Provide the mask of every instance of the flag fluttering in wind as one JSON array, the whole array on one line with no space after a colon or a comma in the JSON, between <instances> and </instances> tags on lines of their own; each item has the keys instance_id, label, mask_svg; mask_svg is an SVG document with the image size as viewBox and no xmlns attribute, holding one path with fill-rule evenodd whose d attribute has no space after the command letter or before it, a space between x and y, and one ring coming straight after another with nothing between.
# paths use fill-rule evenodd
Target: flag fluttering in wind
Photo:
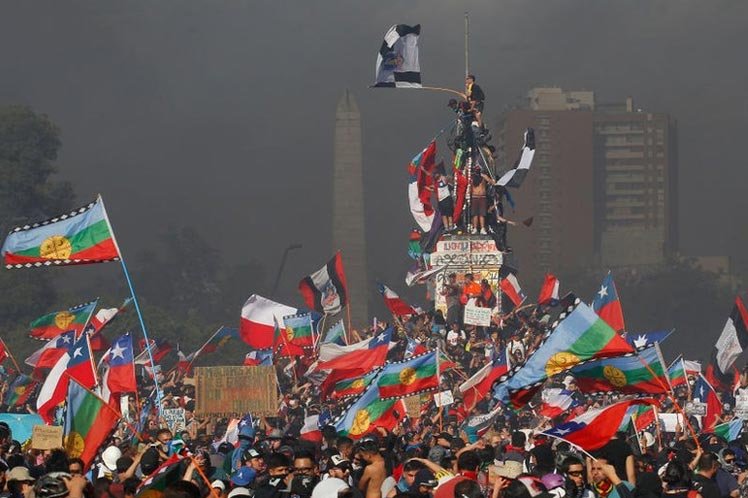
<instances>
[{"instance_id":1,"label":"flag fluttering in wind","mask_svg":"<svg viewBox=\"0 0 748 498\"><path fill-rule=\"evenodd\" d=\"M319 361L315 370L358 370L366 372L384 364L394 329L390 327L371 338L346 346L341 346L329 343L320 345Z\"/></svg>"},{"instance_id":2,"label":"flag fluttering in wind","mask_svg":"<svg viewBox=\"0 0 748 498\"><path fill-rule=\"evenodd\" d=\"M345 399L357 396L363 393L377 376L379 373L379 369L364 375L348 379L343 379L335 383L329 398L335 400Z\"/></svg>"},{"instance_id":3,"label":"flag fluttering in wind","mask_svg":"<svg viewBox=\"0 0 748 498\"><path fill-rule=\"evenodd\" d=\"M84 328L91 318L98 301L96 298L95 300L69 308L70 309L49 313L36 319L30 325L30 336L36 339L45 340L50 340L55 338L61 334L68 331L74 331L76 336L80 335Z\"/></svg>"},{"instance_id":4,"label":"flag fluttering in wind","mask_svg":"<svg viewBox=\"0 0 748 498\"><path fill-rule=\"evenodd\" d=\"M48 423L52 423L56 407L64 401L67 394L69 379L75 379L86 388L92 388L97 382L87 336L83 334L57 361L47 376L39 392L37 399L37 413Z\"/></svg>"},{"instance_id":5,"label":"flag fluttering in wind","mask_svg":"<svg viewBox=\"0 0 748 498\"><path fill-rule=\"evenodd\" d=\"M3 404L10 408L17 406L22 406L25 402L24 397L27 401L29 395L29 391L35 386L35 381L29 376L20 372L10 384L6 392L3 400Z\"/></svg>"},{"instance_id":6,"label":"flag fluttering in wind","mask_svg":"<svg viewBox=\"0 0 748 498\"><path fill-rule=\"evenodd\" d=\"M84 471L88 469L96 456L100 448L109 437L115 429L120 417L118 412L74 379L70 379L67 391L67 409L64 420L64 445L69 458L80 458L84 464Z\"/></svg>"},{"instance_id":7,"label":"flag fluttering in wind","mask_svg":"<svg viewBox=\"0 0 748 498\"><path fill-rule=\"evenodd\" d=\"M382 427L388 430L392 430L406 413L405 407L402 400L388 399L382 399L379 394L379 389L376 383L372 383L362 396L351 405L334 425L338 434L347 436L353 439L358 439L373 431L378 427Z\"/></svg>"},{"instance_id":8,"label":"flag fluttering in wind","mask_svg":"<svg viewBox=\"0 0 748 498\"><path fill-rule=\"evenodd\" d=\"M96 201L73 211L44 221L17 227L11 230L1 249L6 268L27 268L54 265L76 265L106 262L116 260L120 257L102 199L98 197Z\"/></svg>"},{"instance_id":9,"label":"flag fluttering in wind","mask_svg":"<svg viewBox=\"0 0 748 498\"><path fill-rule=\"evenodd\" d=\"M617 392L625 394L661 394L666 393L670 390L669 379L656 344L636 353L612 358L607 358L591 362L573 368L569 373L575 377L579 390L587 393L610 392Z\"/></svg>"},{"instance_id":10,"label":"flag fluttering in wind","mask_svg":"<svg viewBox=\"0 0 748 498\"><path fill-rule=\"evenodd\" d=\"M625 326L621 304L611 272L609 272L604 279L599 290L595 296L592 307L595 312L610 326L619 333L625 330Z\"/></svg>"},{"instance_id":11,"label":"flag fluttering in wind","mask_svg":"<svg viewBox=\"0 0 748 498\"><path fill-rule=\"evenodd\" d=\"M396 399L437 390L439 386L439 374L437 364L437 352L433 351L403 361L386 364L377 380L381 398L391 398Z\"/></svg>"},{"instance_id":12,"label":"flag fluttering in wind","mask_svg":"<svg viewBox=\"0 0 748 498\"><path fill-rule=\"evenodd\" d=\"M340 320L331 327L326 333L321 342L321 344L333 343L342 346L346 345L345 338L345 329L344 325L343 320Z\"/></svg>"},{"instance_id":13,"label":"flag fluttering in wind","mask_svg":"<svg viewBox=\"0 0 748 498\"><path fill-rule=\"evenodd\" d=\"M179 454L174 454L167 459L138 486L135 496L140 497L160 496L166 488L168 486L181 480L187 466L188 459Z\"/></svg>"},{"instance_id":14,"label":"flag fluttering in wind","mask_svg":"<svg viewBox=\"0 0 748 498\"><path fill-rule=\"evenodd\" d=\"M280 332L285 334L285 340L290 344L304 348L312 348L314 344L312 317L310 313L305 313L301 314L283 317L284 329Z\"/></svg>"},{"instance_id":15,"label":"flag fluttering in wind","mask_svg":"<svg viewBox=\"0 0 748 498\"><path fill-rule=\"evenodd\" d=\"M54 367L57 362L68 350L75 340L75 332L71 331L62 334L55 339L44 344L44 346L36 351L24 361L26 364L34 368L36 372L46 369L50 369Z\"/></svg>"},{"instance_id":16,"label":"flag fluttering in wind","mask_svg":"<svg viewBox=\"0 0 748 498\"><path fill-rule=\"evenodd\" d=\"M721 424L715 426L712 432L717 436L722 438L729 443L738 439L743 428L744 421L738 417L729 422Z\"/></svg>"},{"instance_id":17,"label":"flag fluttering in wind","mask_svg":"<svg viewBox=\"0 0 748 498\"><path fill-rule=\"evenodd\" d=\"M404 301L391 289L387 286L380 283L377 286L384 299L385 304L389 310L394 316L398 317L416 315L417 313L415 309Z\"/></svg>"},{"instance_id":18,"label":"flag fluttering in wind","mask_svg":"<svg viewBox=\"0 0 748 498\"><path fill-rule=\"evenodd\" d=\"M337 315L348 302L348 294L346 281L341 254L338 250L334 256L324 267L301 280L298 287L303 299L309 307L321 313Z\"/></svg>"},{"instance_id":19,"label":"flag fluttering in wind","mask_svg":"<svg viewBox=\"0 0 748 498\"><path fill-rule=\"evenodd\" d=\"M543 390L542 403L537 412L539 415L553 419L567 412L577 404L573 394L575 392L560 388Z\"/></svg>"},{"instance_id":20,"label":"flag fluttering in wind","mask_svg":"<svg viewBox=\"0 0 748 498\"><path fill-rule=\"evenodd\" d=\"M682 356L680 356L675 360L674 360L668 368L668 373L670 384L673 388L683 385L688 387L688 382L685 365Z\"/></svg>"},{"instance_id":21,"label":"flag fluttering in wind","mask_svg":"<svg viewBox=\"0 0 748 498\"><path fill-rule=\"evenodd\" d=\"M121 394L135 392L137 391L135 372L133 344L131 335L127 333L118 338L104 356L102 360L106 368L105 372L102 376L102 398L106 402L119 407L119 399Z\"/></svg>"},{"instance_id":22,"label":"flag fluttering in wind","mask_svg":"<svg viewBox=\"0 0 748 498\"><path fill-rule=\"evenodd\" d=\"M108 325L113 322L120 312L124 312L133 301L132 297L127 297L119 308L100 308L91 318L84 332L88 334L90 339L90 343L92 351L102 351L108 348L107 342L102 334L102 330Z\"/></svg>"},{"instance_id":23,"label":"flag fluttering in wind","mask_svg":"<svg viewBox=\"0 0 748 498\"><path fill-rule=\"evenodd\" d=\"M272 352L269 350L254 350L247 353L243 361L243 366L272 366Z\"/></svg>"},{"instance_id":24,"label":"flag fluttering in wind","mask_svg":"<svg viewBox=\"0 0 748 498\"><path fill-rule=\"evenodd\" d=\"M399 24L393 26L387 31L377 56L375 80L374 87L417 88L421 87L421 78L419 58L418 39L421 28L420 24L413 26Z\"/></svg>"},{"instance_id":25,"label":"flag fluttering in wind","mask_svg":"<svg viewBox=\"0 0 748 498\"><path fill-rule=\"evenodd\" d=\"M523 146L520 152L520 156L515 163L513 168L502 175L497 182L497 186L508 187L519 188L527 175L531 166L535 152L535 138L533 128L528 128L524 134Z\"/></svg>"},{"instance_id":26,"label":"flag fluttering in wind","mask_svg":"<svg viewBox=\"0 0 748 498\"><path fill-rule=\"evenodd\" d=\"M515 275L513 273L509 273L505 278L500 281L500 286L502 293L502 299L503 301L502 306L505 311L510 311L521 305L526 298Z\"/></svg>"},{"instance_id":27,"label":"flag fluttering in wind","mask_svg":"<svg viewBox=\"0 0 748 498\"><path fill-rule=\"evenodd\" d=\"M560 284L558 278L551 274L546 274L542 285L540 291L537 303L540 305L555 305L559 300L559 290Z\"/></svg>"},{"instance_id":28,"label":"flag fluttering in wind","mask_svg":"<svg viewBox=\"0 0 748 498\"><path fill-rule=\"evenodd\" d=\"M629 407L640 404L655 404L655 400L649 399L629 400L612 404L600 409L591 409L568 421L540 433L555 438L562 439L583 449L588 452L602 448L618 431L628 413Z\"/></svg>"},{"instance_id":29,"label":"flag fluttering in wind","mask_svg":"<svg viewBox=\"0 0 748 498\"><path fill-rule=\"evenodd\" d=\"M663 342L673 331L671 330L663 330L659 331L654 331L636 334L632 333L627 334L626 339L636 350L642 350L659 343Z\"/></svg>"},{"instance_id":30,"label":"flag fluttering in wind","mask_svg":"<svg viewBox=\"0 0 748 498\"><path fill-rule=\"evenodd\" d=\"M435 216L435 211L432 205L431 199L433 192L433 171L435 166L436 148L436 142L432 141L427 147L413 158L408 167L409 180L408 189L408 196L410 209L414 219L424 233L431 231Z\"/></svg>"},{"instance_id":31,"label":"flag fluttering in wind","mask_svg":"<svg viewBox=\"0 0 748 498\"><path fill-rule=\"evenodd\" d=\"M295 314L299 311L295 308L278 303L253 293L245 303L242 309L239 333L242 340L254 349L268 349L274 347L275 325L283 322L283 317Z\"/></svg>"},{"instance_id":32,"label":"flag fluttering in wind","mask_svg":"<svg viewBox=\"0 0 748 498\"><path fill-rule=\"evenodd\" d=\"M471 410L483 399L489 395L493 383L508 371L508 365L506 353L506 349L502 349L493 361L484 366L468 379L459 386L459 390L462 394L464 404L467 409Z\"/></svg>"},{"instance_id":33,"label":"flag fluttering in wind","mask_svg":"<svg viewBox=\"0 0 748 498\"><path fill-rule=\"evenodd\" d=\"M584 303L580 303L577 307L563 319L534 353L529 357L524 365L510 376L507 380L496 385L494 389L494 397L505 402L511 402L518 409L529 401L526 396L517 396L522 390L531 389L537 390L547 378L567 371L584 362L601 358L613 357L635 352L630 345Z\"/></svg>"},{"instance_id":34,"label":"flag fluttering in wind","mask_svg":"<svg viewBox=\"0 0 748 498\"><path fill-rule=\"evenodd\" d=\"M748 346L748 313L741 298L737 295L733 308L713 349L710 363L707 367L706 377L711 384L720 389L730 389L732 386L733 374L731 370L737 358Z\"/></svg>"},{"instance_id":35,"label":"flag fluttering in wind","mask_svg":"<svg viewBox=\"0 0 748 498\"><path fill-rule=\"evenodd\" d=\"M698 399L702 403L706 405L706 410L702 422L702 429L706 431L711 431L714 425L722 413L723 406L714 388L703 375L699 374L693 387L692 396L694 400Z\"/></svg>"}]
</instances>

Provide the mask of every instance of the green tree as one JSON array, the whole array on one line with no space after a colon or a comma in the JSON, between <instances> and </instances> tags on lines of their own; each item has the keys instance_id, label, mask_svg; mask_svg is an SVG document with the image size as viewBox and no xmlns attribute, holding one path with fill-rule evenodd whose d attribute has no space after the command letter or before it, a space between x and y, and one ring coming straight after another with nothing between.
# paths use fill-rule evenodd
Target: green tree
<instances>
[{"instance_id":1,"label":"green tree","mask_svg":"<svg viewBox=\"0 0 748 498\"><path fill-rule=\"evenodd\" d=\"M40 220L65 212L74 206L74 195L70 183L53 180L53 175L58 172L55 162L60 147L59 130L46 115L39 114L24 106L0 106L0 233L6 234L11 227L31 221ZM16 332L24 329L27 324L55 302L57 296L48 273L36 270L1 270L0 275L0 325L3 331L3 337L13 349L25 335Z\"/></svg>"}]
</instances>

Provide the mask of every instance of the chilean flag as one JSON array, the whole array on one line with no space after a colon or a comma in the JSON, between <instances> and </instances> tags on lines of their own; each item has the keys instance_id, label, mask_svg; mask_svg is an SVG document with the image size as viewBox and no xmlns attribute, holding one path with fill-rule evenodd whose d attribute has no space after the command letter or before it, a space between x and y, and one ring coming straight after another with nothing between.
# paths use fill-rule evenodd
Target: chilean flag
<instances>
[{"instance_id":1,"label":"chilean flag","mask_svg":"<svg viewBox=\"0 0 748 498\"><path fill-rule=\"evenodd\" d=\"M706 412L702 421L702 429L705 431L711 431L717 419L722 413L722 404L711 384L707 380L703 375L699 374L694 385L692 393L692 398L697 398L706 405Z\"/></svg>"},{"instance_id":2,"label":"chilean flag","mask_svg":"<svg viewBox=\"0 0 748 498\"><path fill-rule=\"evenodd\" d=\"M565 389L547 389L543 391L542 400L542 405L538 410L538 414L552 419L570 410L577 404L573 396L573 391L569 391Z\"/></svg>"},{"instance_id":3,"label":"chilean flag","mask_svg":"<svg viewBox=\"0 0 748 498\"><path fill-rule=\"evenodd\" d=\"M416 315L417 314L416 310L405 302L393 291L385 285L380 283L378 285L378 289L384 299L385 304L392 314L399 317L402 316Z\"/></svg>"},{"instance_id":4,"label":"chilean flag","mask_svg":"<svg viewBox=\"0 0 748 498\"><path fill-rule=\"evenodd\" d=\"M596 294L592 306L594 312L617 332L621 332L625 330L625 324L621 305L613 279L612 274L609 272L603 281L600 289Z\"/></svg>"},{"instance_id":5,"label":"chilean flag","mask_svg":"<svg viewBox=\"0 0 748 498\"><path fill-rule=\"evenodd\" d=\"M75 331L69 331L62 334L55 339L45 343L43 347L38 350L25 360L25 363L35 369L35 374L41 369L50 369L54 367L58 361L68 350L75 340Z\"/></svg>"},{"instance_id":6,"label":"chilean flag","mask_svg":"<svg viewBox=\"0 0 748 498\"><path fill-rule=\"evenodd\" d=\"M245 356L243 363L244 366L272 366L272 351L262 351L254 350L249 352Z\"/></svg>"},{"instance_id":7,"label":"chilean flag","mask_svg":"<svg viewBox=\"0 0 748 498\"><path fill-rule=\"evenodd\" d=\"M555 438L564 440L583 449L588 452L601 448L618 432L623 420L627 415L630 406L642 404L657 404L654 399L641 399L639 400L628 400L609 405L600 409L589 410L570 420L540 433Z\"/></svg>"},{"instance_id":8,"label":"chilean flag","mask_svg":"<svg viewBox=\"0 0 748 498\"><path fill-rule=\"evenodd\" d=\"M306 416L305 419L304 424L300 431L299 439L302 440L317 443L321 443L323 440L323 436L319 426L319 415L317 414Z\"/></svg>"},{"instance_id":9,"label":"chilean flag","mask_svg":"<svg viewBox=\"0 0 748 498\"><path fill-rule=\"evenodd\" d=\"M322 344L319 353L319 359L315 370L353 370L368 371L384 364L394 329L390 327L372 338L361 341L348 346L342 346L332 343Z\"/></svg>"},{"instance_id":10,"label":"chilean flag","mask_svg":"<svg viewBox=\"0 0 748 498\"><path fill-rule=\"evenodd\" d=\"M526 298L515 275L510 273L505 278L500 281L500 287L504 296L510 300L513 305L512 308L518 307Z\"/></svg>"},{"instance_id":11,"label":"chilean flag","mask_svg":"<svg viewBox=\"0 0 748 498\"><path fill-rule=\"evenodd\" d=\"M269 349L273 347L274 339L275 323L283 323L283 317L298 314L298 309L278 303L253 293L245 303L242 309L239 333L241 339L254 349Z\"/></svg>"},{"instance_id":12,"label":"chilean flag","mask_svg":"<svg viewBox=\"0 0 748 498\"><path fill-rule=\"evenodd\" d=\"M546 274L538 299L538 305L556 305L559 301L559 290L560 284L558 278L551 274Z\"/></svg>"},{"instance_id":13,"label":"chilean flag","mask_svg":"<svg viewBox=\"0 0 748 498\"><path fill-rule=\"evenodd\" d=\"M103 376L102 385L102 398L110 404L118 404L119 394L133 392L137 391L135 372L132 336L128 333L118 338L104 356L103 361L107 368Z\"/></svg>"},{"instance_id":14,"label":"chilean flag","mask_svg":"<svg viewBox=\"0 0 748 498\"><path fill-rule=\"evenodd\" d=\"M37 412L48 424L53 421L55 408L65 400L67 394L69 379L73 378L86 388L91 388L97 383L87 335L83 333L80 338L67 349L59 358L47 376L39 392L37 399Z\"/></svg>"},{"instance_id":15,"label":"chilean flag","mask_svg":"<svg viewBox=\"0 0 748 498\"><path fill-rule=\"evenodd\" d=\"M487 397L491 390L493 383L508 371L508 365L506 355L506 350L502 348L501 352L492 362L487 364L466 381L458 387L463 396L463 401L465 406L468 410L472 410L478 402Z\"/></svg>"}]
</instances>

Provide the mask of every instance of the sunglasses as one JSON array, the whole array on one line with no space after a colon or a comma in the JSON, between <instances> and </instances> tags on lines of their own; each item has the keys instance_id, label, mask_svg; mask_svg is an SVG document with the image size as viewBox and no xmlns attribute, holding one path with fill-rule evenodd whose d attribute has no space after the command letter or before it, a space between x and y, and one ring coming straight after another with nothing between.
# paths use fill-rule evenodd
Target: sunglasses
<instances>
[{"instance_id":1,"label":"sunglasses","mask_svg":"<svg viewBox=\"0 0 748 498\"><path fill-rule=\"evenodd\" d=\"M573 477L579 477L583 476L584 472L585 471L571 471L567 472L567 474Z\"/></svg>"}]
</instances>

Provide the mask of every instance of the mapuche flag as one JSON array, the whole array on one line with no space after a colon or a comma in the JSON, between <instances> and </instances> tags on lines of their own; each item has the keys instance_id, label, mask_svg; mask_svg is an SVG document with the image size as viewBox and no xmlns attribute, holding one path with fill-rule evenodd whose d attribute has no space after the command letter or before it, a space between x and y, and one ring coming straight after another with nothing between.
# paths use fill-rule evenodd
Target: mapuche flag
<instances>
[{"instance_id":1,"label":"mapuche flag","mask_svg":"<svg viewBox=\"0 0 748 498\"><path fill-rule=\"evenodd\" d=\"M380 370L376 370L367 374L353 378L344 379L340 380L334 384L333 390L329 397L331 399L338 400L345 399L357 396L361 394L366 390L373 380L378 374Z\"/></svg>"},{"instance_id":2,"label":"mapuche flag","mask_svg":"<svg viewBox=\"0 0 748 498\"><path fill-rule=\"evenodd\" d=\"M688 381L686 373L685 365L682 356L680 356L675 360L674 360L668 368L668 373L670 384L673 388L683 385L688 387Z\"/></svg>"},{"instance_id":3,"label":"mapuche flag","mask_svg":"<svg viewBox=\"0 0 748 498\"><path fill-rule=\"evenodd\" d=\"M665 367L661 359L657 345L653 345L635 354L611 358L606 358L575 367L569 372L575 377L577 385L580 391L588 393L603 392L617 392L625 394L660 394L667 393L670 389L669 381Z\"/></svg>"},{"instance_id":4,"label":"mapuche flag","mask_svg":"<svg viewBox=\"0 0 748 498\"><path fill-rule=\"evenodd\" d=\"M540 433L550 437L561 439L579 447L588 452L601 448L618 432L631 406L645 404L657 404L653 399L642 399L640 400L629 400L616 403L600 409L589 410L570 420Z\"/></svg>"},{"instance_id":5,"label":"mapuche flag","mask_svg":"<svg viewBox=\"0 0 748 498\"><path fill-rule=\"evenodd\" d=\"M283 317L284 329L281 333L285 333L285 340L290 344L304 348L312 348L314 344L312 317L310 313L305 313L296 315Z\"/></svg>"},{"instance_id":6,"label":"mapuche flag","mask_svg":"<svg viewBox=\"0 0 748 498\"><path fill-rule=\"evenodd\" d=\"M340 419L334 423L337 433L354 439L358 439L373 431L378 427L382 427L388 430L392 430L406 413L405 406L401 400L387 399L382 399L376 383L372 383L365 393L348 408Z\"/></svg>"},{"instance_id":7,"label":"mapuche flag","mask_svg":"<svg viewBox=\"0 0 748 498\"><path fill-rule=\"evenodd\" d=\"M298 287L303 299L309 307L321 313L338 314L348 302L348 294L346 281L341 254L338 250L334 256L324 267L301 280Z\"/></svg>"},{"instance_id":8,"label":"mapuche flag","mask_svg":"<svg viewBox=\"0 0 748 498\"><path fill-rule=\"evenodd\" d=\"M11 230L1 249L7 269L37 267L53 265L75 265L97 263L118 260L120 256L106 212L102 198L98 197L96 201L73 211L44 221L17 227Z\"/></svg>"},{"instance_id":9,"label":"mapuche flag","mask_svg":"<svg viewBox=\"0 0 748 498\"><path fill-rule=\"evenodd\" d=\"M34 320L30 325L30 336L37 339L46 340L50 340L55 338L61 334L68 331L74 331L77 337L82 331L91 318L97 304L98 299L92 301L72 307L66 310L58 311L47 314Z\"/></svg>"},{"instance_id":10,"label":"mapuche flag","mask_svg":"<svg viewBox=\"0 0 748 498\"><path fill-rule=\"evenodd\" d=\"M65 415L64 432L64 445L68 456L72 458L80 458L84 464L84 470L88 469L102 445L109 437L115 429L120 417L118 412L109 406L105 402L74 379L70 379L67 392L67 410Z\"/></svg>"},{"instance_id":11,"label":"mapuche flag","mask_svg":"<svg viewBox=\"0 0 748 498\"><path fill-rule=\"evenodd\" d=\"M439 388L439 374L437 366L437 353L433 351L410 359L385 365L377 381L381 397L397 399L417 394L434 391Z\"/></svg>"},{"instance_id":12,"label":"mapuche flag","mask_svg":"<svg viewBox=\"0 0 748 498\"><path fill-rule=\"evenodd\" d=\"M565 317L551 333L542 345L527 359L526 363L505 381L498 384L494 390L494 397L508 403L512 399L511 392L538 386L548 378L567 371L584 362L601 358L613 357L635 352L630 345L584 303L580 303L569 315ZM514 401L515 407L522 407L528 400Z\"/></svg>"}]
</instances>

